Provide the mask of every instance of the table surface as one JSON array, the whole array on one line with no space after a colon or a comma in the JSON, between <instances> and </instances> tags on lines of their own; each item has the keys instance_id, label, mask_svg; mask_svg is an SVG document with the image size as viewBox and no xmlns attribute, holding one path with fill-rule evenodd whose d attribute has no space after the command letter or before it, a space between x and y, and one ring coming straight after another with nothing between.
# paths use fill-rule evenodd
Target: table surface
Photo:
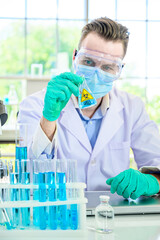
<instances>
[{"instance_id":1,"label":"table surface","mask_svg":"<svg viewBox=\"0 0 160 240\"><path fill-rule=\"evenodd\" d=\"M66 237L65 234L65 230L64 233L64 237L55 237L54 230L53 232L41 231L40 235L36 237L36 234L33 238L33 235L29 237L26 236L25 231L23 231L23 237L18 234L13 236L11 231L6 231L10 234L9 235L4 237L2 230L0 234L0 239L7 240L19 240L23 238L24 239L33 240L37 239L42 240L52 240L50 239L59 240L73 240L71 239L78 240L82 239L87 240L160 240L160 214L148 214L144 215L125 215L115 216L114 223L115 221L115 227L113 233L107 234L98 233L93 230L90 230L87 228L85 232L85 236L78 237L74 237L74 233L71 237ZM87 217L87 227L91 228L94 228L94 221L95 221L94 217Z\"/></svg>"},{"instance_id":2,"label":"table surface","mask_svg":"<svg viewBox=\"0 0 160 240\"><path fill-rule=\"evenodd\" d=\"M113 233L109 234L102 234L94 232L88 231L88 235L86 239L99 240L106 240L104 239L111 240L160 240L160 214L149 214L147 215L127 215L115 216L115 228ZM87 225L89 226L93 226L94 224L94 218L87 218Z\"/></svg>"}]
</instances>

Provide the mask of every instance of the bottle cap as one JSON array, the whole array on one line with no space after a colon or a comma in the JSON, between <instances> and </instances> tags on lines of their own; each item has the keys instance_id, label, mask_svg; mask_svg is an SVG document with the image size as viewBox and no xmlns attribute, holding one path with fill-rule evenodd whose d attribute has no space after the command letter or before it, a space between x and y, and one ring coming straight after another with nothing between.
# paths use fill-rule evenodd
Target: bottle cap
<instances>
[{"instance_id":1,"label":"bottle cap","mask_svg":"<svg viewBox=\"0 0 160 240\"><path fill-rule=\"evenodd\" d=\"M110 198L109 196L105 195L100 195L99 197L101 202L108 202Z\"/></svg>"}]
</instances>

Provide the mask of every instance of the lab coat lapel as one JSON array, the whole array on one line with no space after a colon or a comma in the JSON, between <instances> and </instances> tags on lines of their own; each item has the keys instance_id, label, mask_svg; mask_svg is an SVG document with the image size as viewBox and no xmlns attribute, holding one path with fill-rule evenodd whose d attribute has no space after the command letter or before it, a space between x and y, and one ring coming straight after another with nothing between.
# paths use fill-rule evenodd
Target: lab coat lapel
<instances>
[{"instance_id":1,"label":"lab coat lapel","mask_svg":"<svg viewBox=\"0 0 160 240\"><path fill-rule=\"evenodd\" d=\"M71 99L70 100L66 106L62 111L62 114L59 120L60 124L62 124L70 133L76 137L83 146L84 147L85 147L88 152L91 153L92 149L91 145L84 127L83 123L80 118L79 115L76 110Z\"/></svg>"},{"instance_id":2,"label":"lab coat lapel","mask_svg":"<svg viewBox=\"0 0 160 240\"><path fill-rule=\"evenodd\" d=\"M104 147L111 139L116 133L123 123L124 122L122 118L120 116L120 112L123 108L123 106L119 101L115 95L111 103L110 107L107 111L107 112L102 121L101 127L99 132L98 137L93 150L92 157L95 157Z\"/></svg>"}]
</instances>

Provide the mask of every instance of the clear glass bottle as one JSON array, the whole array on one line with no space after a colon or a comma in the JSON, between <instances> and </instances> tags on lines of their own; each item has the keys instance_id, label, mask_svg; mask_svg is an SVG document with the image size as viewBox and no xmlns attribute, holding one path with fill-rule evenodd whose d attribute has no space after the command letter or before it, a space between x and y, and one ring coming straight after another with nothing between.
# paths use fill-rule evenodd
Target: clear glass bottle
<instances>
[{"instance_id":1,"label":"clear glass bottle","mask_svg":"<svg viewBox=\"0 0 160 240\"><path fill-rule=\"evenodd\" d=\"M110 206L108 202L109 202L110 197L106 195L102 195L98 198L100 198L100 205L97 206L95 210L95 214L96 230L99 232L105 233L109 233L113 232L114 228L114 211L112 207L113 206Z\"/></svg>"},{"instance_id":2,"label":"clear glass bottle","mask_svg":"<svg viewBox=\"0 0 160 240\"><path fill-rule=\"evenodd\" d=\"M4 103L6 104L8 112L8 115L7 128L15 128L15 125L17 120L18 104L18 98L16 90L14 85L10 85L8 94L5 96L4 97Z\"/></svg>"}]
</instances>

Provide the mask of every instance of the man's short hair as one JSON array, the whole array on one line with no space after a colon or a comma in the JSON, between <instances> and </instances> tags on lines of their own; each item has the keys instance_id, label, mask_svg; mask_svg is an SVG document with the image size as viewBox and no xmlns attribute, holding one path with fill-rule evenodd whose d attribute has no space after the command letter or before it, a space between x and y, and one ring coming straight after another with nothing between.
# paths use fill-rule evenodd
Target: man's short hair
<instances>
[{"instance_id":1,"label":"man's short hair","mask_svg":"<svg viewBox=\"0 0 160 240\"><path fill-rule=\"evenodd\" d=\"M102 17L104 18L99 18L94 20L87 24L83 27L81 36L78 47L80 49L82 41L84 40L89 33L94 32L107 41L122 42L124 50L124 56L125 56L127 49L129 38L129 33L127 27L126 27L121 24L106 17Z\"/></svg>"}]
</instances>

